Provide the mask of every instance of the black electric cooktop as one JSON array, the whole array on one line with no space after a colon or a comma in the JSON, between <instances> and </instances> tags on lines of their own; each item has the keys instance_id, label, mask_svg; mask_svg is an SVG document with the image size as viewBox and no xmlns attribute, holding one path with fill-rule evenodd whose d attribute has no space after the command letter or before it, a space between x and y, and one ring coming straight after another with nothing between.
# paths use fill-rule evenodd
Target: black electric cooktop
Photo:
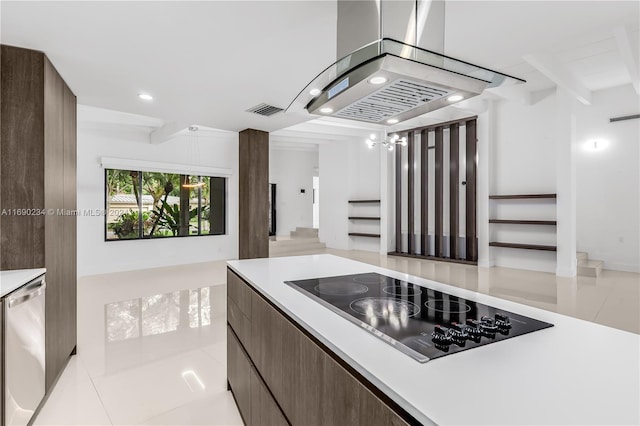
<instances>
[{"instance_id":1,"label":"black electric cooktop","mask_svg":"<svg viewBox=\"0 0 640 426\"><path fill-rule=\"evenodd\" d=\"M455 296L430 288L375 273L360 274L292 281L286 283L329 308L336 313L358 325L420 362L426 361L554 326L551 324Z\"/></svg>"}]
</instances>

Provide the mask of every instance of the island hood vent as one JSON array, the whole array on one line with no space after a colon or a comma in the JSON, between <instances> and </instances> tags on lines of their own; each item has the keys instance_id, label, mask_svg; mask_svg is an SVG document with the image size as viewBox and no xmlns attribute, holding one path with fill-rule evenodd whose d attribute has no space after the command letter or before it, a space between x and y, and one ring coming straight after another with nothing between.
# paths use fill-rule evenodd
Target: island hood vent
<instances>
[{"instance_id":1,"label":"island hood vent","mask_svg":"<svg viewBox=\"0 0 640 426\"><path fill-rule=\"evenodd\" d=\"M435 0L404 1L400 0L360 0L356 1L338 0L338 26L337 49L340 59L325 69L305 87L287 109L287 112L302 112L378 124L394 124L481 94L486 88L525 82L520 79L444 55L444 2ZM354 45L363 46L353 50Z\"/></svg>"}]
</instances>

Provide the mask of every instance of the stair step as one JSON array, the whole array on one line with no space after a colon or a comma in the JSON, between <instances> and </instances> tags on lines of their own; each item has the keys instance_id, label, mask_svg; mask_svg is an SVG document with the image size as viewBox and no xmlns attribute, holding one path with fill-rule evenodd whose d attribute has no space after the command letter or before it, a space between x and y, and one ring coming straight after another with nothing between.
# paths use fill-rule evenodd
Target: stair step
<instances>
[{"instance_id":1,"label":"stair step","mask_svg":"<svg viewBox=\"0 0 640 426\"><path fill-rule=\"evenodd\" d=\"M286 253L293 255L301 252L314 251L322 251L326 248L325 244L320 242L316 239L306 239L304 240L292 240L270 243L269 250L270 255L282 255Z\"/></svg>"},{"instance_id":2,"label":"stair step","mask_svg":"<svg viewBox=\"0 0 640 426\"><path fill-rule=\"evenodd\" d=\"M283 240L270 241L270 246L284 246L282 247L289 246L287 247L303 246L308 244L312 244L319 243L319 239L316 237L314 238L297 238L293 239Z\"/></svg>"},{"instance_id":3,"label":"stair step","mask_svg":"<svg viewBox=\"0 0 640 426\"><path fill-rule=\"evenodd\" d=\"M269 257L278 257L299 256L316 254L320 254L325 253L325 249L323 247L322 249L304 250L288 252L276 253L271 253L270 251Z\"/></svg>"},{"instance_id":4,"label":"stair step","mask_svg":"<svg viewBox=\"0 0 640 426\"><path fill-rule=\"evenodd\" d=\"M308 238L317 237L318 235L318 229L313 228L297 227L295 231L290 232L291 238Z\"/></svg>"},{"instance_id":5,"label":"stair step","mask_svg":"<svg viewBox=\"0 0 640 426\"><path fill-rule=\"evenodd\" d=\"M595 277L599 276L599 275L602 270L604 263L603 261L590 259L591 260L581 260L578 262L577 273L580 276L584 276Z\"/></svg>"},{"instance_id":6,"label":"stair step","mask_svg":"<svg viewBox=\"0 0 640 426\"><path fill-rule=\"evenodd\" d=\"M587 260L588 258L588 253L584 252L578 252L576 253L577 261L579 262L582 260Z\"/></svg>"},{"instance_id":7,"label":"stair step","mask_svg":"<svg viewBox=\"0 0 640 426\"><path fill-rule=\"evenodd\" d=\"M278 253L283 252L291 252L307 250L323 249L327 246L323 243L316 243L314 244L310 244L298 246L270 246L269 249L270 252Z\"/></svg>"}]
</instances>

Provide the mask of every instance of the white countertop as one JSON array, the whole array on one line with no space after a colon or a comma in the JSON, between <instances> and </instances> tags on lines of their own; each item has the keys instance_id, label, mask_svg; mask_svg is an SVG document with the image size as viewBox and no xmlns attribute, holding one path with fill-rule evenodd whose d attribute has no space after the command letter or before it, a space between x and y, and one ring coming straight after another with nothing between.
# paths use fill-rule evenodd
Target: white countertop
<instances>
[{"instance_id":1,"label":"white countertop","mask_svg":"<svg viewBox=\"0 0 640 426\"><path fill-rule=\"evenodd\" d=\"M260 292L411 414L424 424L508 425L523 424L640 424L640 336L627 332L482 294L331 255L306 256L229 261L228 265ZM551 323L553 327L447 356L421 364L288 285L283 281L359 273L376 272L422 285Z\"/></svg>"},{"instance_id":2,"label":"white countertop","mask_svg":"<svg viewBox=\"0 0 640 426\"><path fill-rule=\"evenodd\" d=\"M45 273L47 269L43 268L36 268L34 269L24 269L18 270L0 271L0 297L3 297L17 289L23 285Z\"/></svg>"}]
</instances>

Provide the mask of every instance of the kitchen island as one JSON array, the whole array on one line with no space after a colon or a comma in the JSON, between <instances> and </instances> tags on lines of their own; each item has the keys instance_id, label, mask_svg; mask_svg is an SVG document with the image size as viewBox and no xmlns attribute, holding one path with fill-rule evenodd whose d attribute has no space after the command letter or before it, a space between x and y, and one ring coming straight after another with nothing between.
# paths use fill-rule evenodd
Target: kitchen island
<instances>
[{"instance_id":1,"label":"kitchen island","mask_svg":"<svg viewBox=\"0 0 640 426\"><path fill-rule=\"evenodd\" d=\"M247 424L260 422L246 419L247 412L259 413L263 423L299 424L303 414L296 412L298 395L286 394L292 387L286 383L287 363L305 363L305 372L321 369L317 356L311 356L285 337L270 332L284 325L299 332L323 351L338 366L331 369L348 373L353 392L343 391L335 374L328 374L326 368L318 379L307 382L304 391L312 395L325 385L318 380L335 381L335 386L327 385L345 400L340 406L324 405L323 397L336 397L323 391L312 398L321 408L315 411L309 407L305 424L323 423L317 418L322 415L327 423L332 416L327 411L352 414L376 412L377 423L468 424L638 424L640 420L640 336L630 333L397 272L330 255L315 255L287 258L257 259L228 262L229 383ZM553 327L420 363L285 283L289 281L370 272L375 272L550 323ZM253 379L236 383L260 383L259 390L231 384L244 366L234 364L241 354L247 355L246 369ZM341 424L352 424L348 416ZM270 309L275 315L261 315ZM353 379L359 387L353 387Z\"/></svg>"}]
</instances>

